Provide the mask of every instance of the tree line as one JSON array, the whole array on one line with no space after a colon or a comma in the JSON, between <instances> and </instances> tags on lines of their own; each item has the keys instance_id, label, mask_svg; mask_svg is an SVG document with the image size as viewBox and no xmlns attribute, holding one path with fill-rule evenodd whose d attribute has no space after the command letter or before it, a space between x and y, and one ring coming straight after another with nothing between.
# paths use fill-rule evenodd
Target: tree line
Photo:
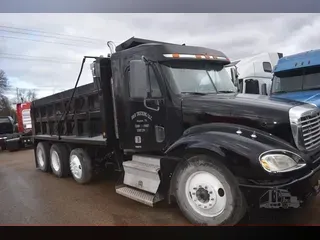
<instances>
[{"instance_id":1,"label":"tree line","mask_svg":"<svg viewBox=\"0 0 320 240\"><path fill-rule=\"evenodd\" d=\"M0 116L10 116L16 119L16 108L15 110L14 104L32 101L36 99L36 94L34 90L19 90L16 95L13 99L9 99L6 95L7 92L9 87L10 87L10 83L6 74L3 70L0 69Z\"/></svg>"}]
</instances>

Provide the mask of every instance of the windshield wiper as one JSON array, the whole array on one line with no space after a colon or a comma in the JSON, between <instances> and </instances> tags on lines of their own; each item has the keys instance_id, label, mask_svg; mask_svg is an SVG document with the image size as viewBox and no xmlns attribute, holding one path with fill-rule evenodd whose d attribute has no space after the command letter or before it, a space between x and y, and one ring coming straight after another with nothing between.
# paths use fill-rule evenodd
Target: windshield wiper
<instances>
[{"instance_id":1,"label":"windshield wiper","mask_svg":"<svg viewBox=\"0 0 320 240\"><path fill-rule=\"evenodd\" d=\"M206 93L200 92L182 92L180 93L187 94L200 95L206 95Z\"/></svg>"},{"instance_id":2,"label":"windshield wiper","mask_svg":"<svg viewBox=\"0 0 320 240\"><path fill-rule=\"evenodd\" d=\"M218 91L218 93L235 93L235 91L229 90L221 90L223 91Z\"/></svg>"}]
</instances>

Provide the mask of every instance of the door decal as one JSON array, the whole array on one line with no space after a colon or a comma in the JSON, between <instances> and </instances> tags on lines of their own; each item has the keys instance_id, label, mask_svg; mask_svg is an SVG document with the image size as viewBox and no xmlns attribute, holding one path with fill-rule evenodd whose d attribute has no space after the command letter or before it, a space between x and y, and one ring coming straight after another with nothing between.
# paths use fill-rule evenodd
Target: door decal
<instances>
[{"instance_id":1,"label":"door decal","mask_svg":"<svg viewBox=\"0 0 320 240\"><path fill-rule=\"evenodd\" d=\"M149 133L147 132L151 131L149 129L151 125L150 123L152 122L152 116L146 112L142 111L138 111L131 115L131 119L133 122L136 134L135 133L134 138L135 148L141 148L141 143L142 145L145 138L144 135Z\"/></svg>"}]
</instances>

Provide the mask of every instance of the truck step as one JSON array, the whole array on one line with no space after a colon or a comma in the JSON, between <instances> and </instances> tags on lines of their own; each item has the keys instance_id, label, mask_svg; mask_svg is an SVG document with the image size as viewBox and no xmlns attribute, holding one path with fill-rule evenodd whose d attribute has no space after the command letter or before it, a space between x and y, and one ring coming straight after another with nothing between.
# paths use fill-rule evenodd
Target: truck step
<instances>
[{"instance_id":1,"label":"truck step","mask_svg":"<svg viewBox=\"0 0 320 240\"><path fill-rule=\"evenodd\" d=\"M132 160L133 162L137 162L149 164L155 165L160 167L160 161L161 157L160 156L144 155L133 155Z\"/></svg>"},{"instance_id":2,"label":"truck step","mask_svg":"<svg viewBox=\"0 0 320 240\"><path fill-rule=\"evenodd\" d=\"M116 193L117 193L123 196L131 199L149 206L153 208L154 204L162 200L162 199L157 197L155 194L151 194L144 191L127 186L122 186L116 189Z\"/></svg>"},{"instance_id":3,"label":"truck step","mask_svg":"<svg viewBox=\"0 0 320 240\"><path fill-rule=\"evenodd\" d=\"M160 169L160 158L154 157L155 156L150 156L134 155L131 161L123 162L123 167L125 173L123 183L126 185L154 194L156 194L160 183L159 171Z\"/></svg>"},{"instance_id":4,"label":"truck step","mask_svg":"<svg viewBox=\"0 0 320 240\"><path fill-rule=\"evenodd\" d=\"M125 161L127 162L123 162L123 166L127 168L139 170L144 172L157 173L160 169L160 167L156 165L144 163L132 161Z\"/></svg>"}]
</instances>

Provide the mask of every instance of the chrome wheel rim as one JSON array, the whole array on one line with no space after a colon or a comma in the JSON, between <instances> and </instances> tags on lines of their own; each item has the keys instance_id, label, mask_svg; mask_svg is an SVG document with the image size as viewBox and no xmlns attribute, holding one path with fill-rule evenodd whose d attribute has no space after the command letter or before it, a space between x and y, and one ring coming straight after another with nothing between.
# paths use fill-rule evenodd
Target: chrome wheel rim
<instances>
[{"instance_id":1,"label":"chrome wheel rim","mask_svg":"<svg viewBox=\"0 0 320 240\"><path fill-rule=\"evenodd\" d=\"M39 148L37 151L37 161L41 168L42 167L44 166L44 154L42 150L42 149Z\"/></svg>"},{"instance_id":2,"label":"chrome wheel rim","mask_svg":"<svg viewBox=\"0 0 320 240\"><path fill-rule=\"evenodd\" d=\"M76 155L72 155L70 159L70 169L72 174L76 179L80 179L82 176L82 167L80 159Z\"/></svg>"},{"instance_id":3,"label":"chrome wheel rim","mask_svg":"<svg viewBox=\"0 0 320 240\"><path fill-rule=\"evenodd\" d=\"M194 211L201 215L205 217L215 217L221 214L225 210L227 203L226 192L222 183L219 179L212 174L204 171L200 171L192 174L188 179L185 186L185 191L188 202Z\"/></svg>"},{"instance_id":4,"label":"chrome wheel rim","mask_svg":"<svg viewBox=\"0 0 320 240\"><path fill-rule=\"evenodd\" d=\"M51 161L52 167L57 173L60 169L60 162L58 154L56 151L52 151L51 156Z\"/></svg>"}]
</instances>

